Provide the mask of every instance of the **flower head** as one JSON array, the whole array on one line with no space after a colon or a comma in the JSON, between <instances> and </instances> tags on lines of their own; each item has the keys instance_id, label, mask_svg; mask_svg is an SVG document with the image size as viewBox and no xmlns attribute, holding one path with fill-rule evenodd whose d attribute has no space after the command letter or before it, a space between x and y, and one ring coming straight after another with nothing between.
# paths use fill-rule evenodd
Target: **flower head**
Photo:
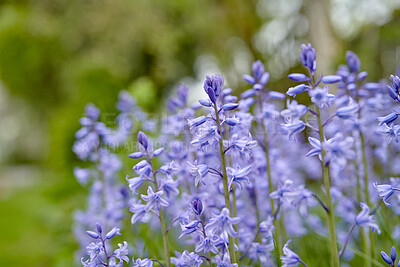
<instances>
[{"instance_id":1,"label":"flower head","mask_svg":"<svg viewBox=\"0 0 400 267\"><path fill-rule=\"evenodd\" d=\"M302 64L310 71L313 76L315 74L317 62L316 64L316 54L315 50L312 46L311 44L305 45L306 44L302 44L301 49L302 47L302 50L300 54L300 59Z\"/></svg>"},{"instance_id":2,"label":"flower head","mask_svg":"<svg viewBox=\"0 0 400 267\"><path fill-rule=\"evenodd\" d=\"M380 234L380 230L378 225L375 222L372 215L369 214L369 209L368 205L362 202L361 201L360 205L362 209L360 213L355 217L355 222L358 226L363 227L370 227L372 231L377 230L378 234Z\"/></svg>"}]
</instances>

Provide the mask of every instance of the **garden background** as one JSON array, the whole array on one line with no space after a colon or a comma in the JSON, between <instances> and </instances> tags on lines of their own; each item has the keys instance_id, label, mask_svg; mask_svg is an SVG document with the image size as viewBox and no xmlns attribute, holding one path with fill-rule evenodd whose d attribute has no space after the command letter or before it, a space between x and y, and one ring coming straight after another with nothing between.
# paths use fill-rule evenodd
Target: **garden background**
<instances>
[{"instance_id":1,"label":"garden background","mask_svg":"<svg viewBox=\"0 0 400 267\"><path fill-rule=\"evenodd\" d=\"M87 192L76 180L72 172L73 167L80 164L71 149L85 104L91 102L98 106L106 116L115 117L117 96L120 90L125 89L135 96L142 109L154 114L163 112L163 103L182 81L190 87L193 101L202 93L201 83L207 73L223 73L230 87L238 94L248 88L240 78L242 74L250 72L251 63L256 59L262 59L271 75L270 89L285 92L290 85L286 75L298 69L300 44L310 42L317 50L319 68L331 73L343 62L346 49L354 50L361 59L362 69L368 71L369 79L373 81L396 72L400 59L400 0L247 0L217 0L72 0L0 1L0 266L72 266L77 245L72 232L73 211L84 206ZM121 181L131 167L127 163L121 173ZM119 151L124 155L134 151Z\"/></svg>"}]
</instances>

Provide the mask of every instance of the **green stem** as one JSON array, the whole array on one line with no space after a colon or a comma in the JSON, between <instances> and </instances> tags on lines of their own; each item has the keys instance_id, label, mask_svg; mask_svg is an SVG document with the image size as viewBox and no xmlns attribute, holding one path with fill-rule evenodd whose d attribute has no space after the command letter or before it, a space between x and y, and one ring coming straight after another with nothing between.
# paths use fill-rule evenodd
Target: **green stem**
<instances>
[{"instance_id":1,"label":"green stem","mask_svg":"<svg viewBox=\"0 0 400 267\"><path fill-rule=\"evenodd\" d=\"M267 174L268 178L269 191L270 195L274 190L273 187L271 171L270 159L269 152L269 146L268 141L267 130L263 119L261 123L263 129L265 153L266 161ZM276 241L275 239L276 244L275 244L277 248L275 249L277 258L277 265L278 267L282 266L281 260L280 257L280 225L276 218L274 221L275 230L276 229L275 233ZM275 211L274 200L270 197L271 214L274 215ZM260 111L261 114L262 112L262 100L260 95L258 95L258 99Z\"/></svg>"},{"instance_id":2,"label":"green stem","mask_svg":"<svg viewBox=\"0 0 400 267\"><path fill-rule=\"evenodd\" d=\"M166 261L166 267L170 267L171 263L170 262L170 253L169 246L168 237L162 212L161 207L159 210L159 220L160 222L163 239L164 250ZM157 181L156 174L153 167L152 161L150 158L149 163L150 163L153 175L155 189L157 193L159 190L159 189Z\"/></svg>"},{"instance_id":3,"label":"green stem","mask_svg":"<svg viewBox=\"0 0 400 267\"><path fill-rule=\"evenodd\" d=\"M364 136L363 135L362 131L360 129L360 139L362 151L363 172L364 180L364 189L365 201L368 206L370 206L369 187L369 180L368 169L366 153ZM374 239L373 232L369 231L370 251L370 255L371 259L375 259L375 252Z\"/></svg>"},{"instance_id":4,"label":"green stem","mask_svg":"<svg viewBox=\"0 0 400 267\"><path fill-rule=\"evenodd\" d=\"M356 179L357 183L357 203L359 204L362 200L361 184L359 172L359 168L357 156L356 159L352 162L354 162L355 174ZM362 252L366 255L368 255L368 247L367 240L366 238L364 229L361 227L359 227L359 233L362 250ZM371 261L366 258L364 258L364 264L366 267L370 267L371 265ZM356 156L357 154L357 149L355 148Z\"/></svg>"},{"instance_id":5,"label":"green stem","mask_svg":"<svg viewBox=\"0 0 400 267\"><path fill-rule=\"evenodd\" d=\"M221 161L221 165L223 177L222 176L224 190L225 204L229 211L229 214L232 214L231 209L229 194L228 182L226 166L225 154L224 152L222 136L219 140L219 144ZM234 241L233 237L229 235L229 249L231 261L231 263L236 263L236 256L234 248ZM218 132L221 136L222 134L220 122L218 111L216 104L214 104L214 108L216 116L216 123L218 128Z\"/></svg>"},{"instance_id":6,"label":"green stem","mask_svg":"<svg viewBox=\"0 0 400 267\"><path fill-rule=\"evenodd\" d=\"M318 123L319 132L319 136L321 144L321 154L322 158L321 163L323 174L324 185L326 193L326 198L327 208L330 210L327 214L327 222L329 230L330 236L330 240L331 262L333 267L339 267L339 261L337 243L337 239L335 231L334 213L331 195L330 188L330 178L329 167L326 165L325 160L326 152L323 147L324 139L323 127L321 118L321 114L320 109L316 106Z\"/></svg>"}]
</instances>

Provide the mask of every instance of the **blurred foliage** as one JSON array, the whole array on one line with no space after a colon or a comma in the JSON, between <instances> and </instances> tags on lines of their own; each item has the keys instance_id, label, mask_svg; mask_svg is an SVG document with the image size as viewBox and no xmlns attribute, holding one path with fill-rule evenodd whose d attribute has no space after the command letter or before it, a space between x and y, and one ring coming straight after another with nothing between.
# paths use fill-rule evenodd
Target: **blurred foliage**
<instances>
[{"instance_id":1,"label":"blurred foliage","mask_svg":"<svg viewBox=\"0 0 400 267\"><path fill-rule=\"evenodd\" d=\"M229 69L234 63L233 55L235 47L228 44L228 40L238 37L250 53L250 60L268 57L255 48L253 37L269 18L261 18L257 14L259 0L242 1L238 0L211 1L176 0L172 1L158 0L67 0L16 1L6 0L0 2L0 78L7 92L13 97L23 99L38 114L39 120L17 122L43 129L45 133L42 137L45 144L34 157L20 149L14 151L3 165L33 164L44 171L40 181L30 186L9 190L0 201L0 210L3 215L0 226L3 231L0 241L0 266L71 266L76 245L71 231L72 211L84 206L86 193L71 174L73 166L80 164L71 150L75 132L79 127L78 121L86 104L90 101L107 113L116 113L115 104L120 89L127 89L136 97L143 108L153 112L160 108L160 103L172 88L184 77L196 77L196 61L199 56L211 54L217 59L222 72ZM344 61L345 48L351 48L359 54L365 68L375 80L392 72L399 36L400 15L396 12L394 21L380 27L370 25L351 40L338 40L340 48L335 59L339 63ZM271 87L282 91L292 84L283 79L272 81ZM324 243L308 236L303 242L316 243ZM154 238L143 229L141 238ZM27 131L26 138L32 138L31 142L38 142ZM388 51L385 57L381 57L381 51ZM239 89L244 89L244 83L239 83ZM155 245L151 250L161 249ZM312 258L304 257L312 263ZM321 249L319 253L327 253Z\"/></svg>"}]
</instances>

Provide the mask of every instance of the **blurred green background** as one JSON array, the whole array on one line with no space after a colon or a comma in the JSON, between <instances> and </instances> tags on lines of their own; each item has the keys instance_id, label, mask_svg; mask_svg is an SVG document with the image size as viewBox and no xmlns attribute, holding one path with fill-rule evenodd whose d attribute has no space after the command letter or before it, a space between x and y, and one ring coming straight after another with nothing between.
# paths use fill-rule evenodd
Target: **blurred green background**
<instances>
[{"instance_id":1,"label":"blurred green background","mask_svg":"<svg viewBox=\"0 0 400 267\"><path fill-rule=\"evenodd\" d=\"M338 64L344 62L345 51L350 48L360 56L363 69L369 71L371 80L385 78L396 70L400 57L400 0L358 0L246 0L168 0L21 0L16 1L0 1L0 266L73 266L74 252L77 248L71 229L73 210L85 207L86 190L80 186L71 171L79 162L71 150L75 131L79 129L78 119L82 116L84 105L89 102L96 104L102 111L113 114L119 90L127 89L137 98L140 106L149 112L159 112L165 99L181 81L188 84L195 99L202 91L201 82L206 73L220 72L225 75L228 85L239 92L247 88L240 76L250 71L251 62L256 59L262 59L271 75L271 89L285 91L290 84L285 77L289 71L298 68L298 56L302 42L311 42L317 51L319 68L332 73ZM122 172L129 173L130 167L126 166Z\"/></svg>"}]
</instances>

